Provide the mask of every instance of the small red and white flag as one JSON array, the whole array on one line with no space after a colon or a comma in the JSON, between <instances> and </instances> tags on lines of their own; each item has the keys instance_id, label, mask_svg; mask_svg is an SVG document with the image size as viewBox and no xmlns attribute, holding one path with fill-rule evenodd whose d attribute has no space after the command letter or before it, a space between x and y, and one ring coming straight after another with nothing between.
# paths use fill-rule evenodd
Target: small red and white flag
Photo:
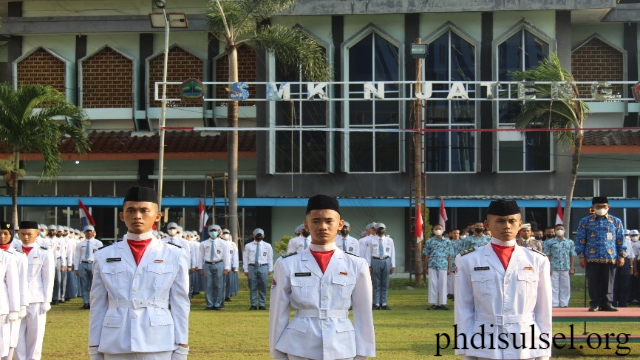
<instances>
[{"instance_id":1,"label":"small red and white flag","mask_svg":"<svg viewBox=\"0 0 640 360\"><path fill-rule=\"evenodd\" d=\"M206 225L209 218L208 214L206 213L205 209L201 200L199 198L199 232L202 232Z\"/></svg>"},{"instance_id":2,"label":"small red and white flag","mask_svg":"<svg viewBox=\"0 0 640 360\"><path fill-rule=\"evenodd\" d=\"M562 208L560 199L558 199L557 210L557 212L555 224L563 224L563 208Z\"/></svg>"},{"instance_id":3,"label":"small red and white flag","mask_svg":"<svg viewBox=\"0 0 640 360\"><path fill-rule=\"evenodd\" d=\"M446 212L444 203L444 199L441 199L440 209L439 214L439 223L445 230L446 228L446 222L448 219Z\"/></svg>"},{"instance_id":4,"label":"small red and white flag","mask_svg":"<svg viewBox=\"0 0 640 360\"><path fill-rule=\"evenodd\" d=\"M84 230L84 227L89 224L95 226L95 222L92 216L87 207L83 204L81 200L79 198L78 202L80 219L81 221L82 230Z\"/></svg>"},{"instance_id":5,"label":"small red and white flag","mask_svg":"<svg viewBox=\"0 0 640 360\"><path fill-rule=\"evenodd\" d=\"M414 233L416 238L417 243L418 243L423 240L423 224L421 210L421 206L418 204L416 207L416 212L415 231Z\"/></svg>"}]
</instances>

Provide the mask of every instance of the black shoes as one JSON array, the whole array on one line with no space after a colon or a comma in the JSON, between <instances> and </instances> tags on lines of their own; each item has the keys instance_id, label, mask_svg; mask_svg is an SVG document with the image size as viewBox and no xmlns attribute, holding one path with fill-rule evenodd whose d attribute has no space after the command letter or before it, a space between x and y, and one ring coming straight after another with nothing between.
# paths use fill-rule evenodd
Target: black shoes
<instances>
[{"instance_id":1,"label":"black shoes","mask_svg":"<svg viewBox=\"0 0 640 360\"><path fill-rule=\"evenodd\" d=\"M384 305L379 308L382 310L392 310L386 305Z\"/></svg>"},{"instance_id":2,"label":"black shoes","mask_svg":"<svg viewBox=\"0 0 640 360\"><path fill-rule=\"evenodd\" d=\"M373 305L372 308L374 310L380 310L380 306L378 305Z\"/></svg>"},{"instance_id":3,"label":"black shoes","mask_svg":"<svg viewBox=\"0 0 640 360\"><path fill-rule=\"evenodd\" d=\"M428 310L438 310L439 308L439 306L434 304L434 305L431 306L426 309Z\"/></svg>"},{"instance_id":4,"label":"black shoes","mask_svg":"<svg viewBox=\"0 0 640 360\"><path fill-rule=\"evenodd\" d=\"M205 307L204 310L212 310L215 308L213 307Z\"/></svg>"},{"instance_id":5,"label":"black shoes","mask_svg":"<svg viewBox=\"0 0 640 360\"><path fill-rule=\"evenodd\" d=\"M262 310L266 310L266 307L264 306L259 306L259 308L257 309Z\"/></svg>"},{"instance_id":6,"label":"black shoes","mask_svg":"<svg viewBox=\"0 0 640 360\"><path fill-rule=\"evenodd\" d=\"M90 309L90 304L82 304L84 305L80 308L83 309Z\"/></svg>"},{"instance_id":7,"label":"black shoes","mask_svg":"<svg viewBox=\"0 0 640 360\"><path fill-rule=\"evenodd\" d=\"M601 309L597 306L592 306L590 307L589 307L588 311L593 312L599 311Z\"/></svg>"},{"instance_id":8,"label":"black shoes","mask_svg":"<svg viewBox=\"0 0 640 360\"><path fill-rule=\"evenodd\" d=\"M257 310L257 307L256 306L252 306L248 309L251 310Z\"/></svg>"},{"instance_id":9,"label":"black shoes","mask_svg":"<svg viewBox=\"0 0 640 360\"><path fill-rule=\"evenodd\" d=\"M449 308L445 305L435 305L435 304L427 308L427 310L449 310Z\"/></svg>"},{"instance_id":10,"label":"black shoes","mask_svg":"<svg viewBox=\"0 0 640 360\"><path fill-rule=\"evenodd\" d=\"M449 310L449 308L445 305L440 305L439 308L439 310Z\"/></svg>"},{"instance_id":11,"label":"black shoes","mask_svg":"<svg viewBox=\"0 0 640 360\"><path fill-rule=\"evenodd\" d=\"M230 297L227 297L223 300L226 302L231 302L231 301Z\"/></svg>"},{"instance_id":12,"label":"black shoes","mask_svg":"<svg viewBox=\"0 0 640 360\"><path fill-rule=\"evenodd\" d=\"M610 304L606 304L599 309L602 311L618 311L618 308L617 308Z\"/></svg>"}]
</instances>

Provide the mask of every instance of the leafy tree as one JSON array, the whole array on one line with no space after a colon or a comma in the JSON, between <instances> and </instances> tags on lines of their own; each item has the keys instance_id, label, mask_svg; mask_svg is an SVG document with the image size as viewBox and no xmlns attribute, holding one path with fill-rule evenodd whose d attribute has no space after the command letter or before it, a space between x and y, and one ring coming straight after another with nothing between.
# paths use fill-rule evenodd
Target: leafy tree
<instances>
[{"instance_id":1,"label":"leafy tree","mask_svg":"<svg viewBox=\"0 0 640 360\"><path fill-rule=\"evenodd\" d=\"M64 95L50 86L34 85L26 85L16 90L9 84L0 84L0 141L6 144L11 150L13 154L12 159L3 161L0 166L6 173L5 177L12 190L12 199L13 209L12 220L15 226L18 222L17 208L18 186L18 180L25 172L19 168L20 154L26 152L38 152L42 154L44 163L41 175L42 179L52 179L60 172L62 165L62 158L58 148L64 137L68 137L74 141L75 148L78 154L89 152L89 141L85 130L89 124L85 112L80 108L67 102ZM67 121L58 121L62 118Z\"/></svg>"},{"instance_id":2,"label":"leafy tree","mask_svg":"<svg viewBox=\"0 0 640 360\"><path fill-rule=\"evenodd\" d=\"M543 60L539 65L525 71L516 71L511 73L512 80L516 80L540 82L571 82L570 87L564 89L567 96L563 96L563 89L560 85L554 86L547 84L537 84L532 86L540 98L551 99L547 101L526 101L516 119L516 128L571 129L576 130L560 130L552 132L558 142L573 147L571 177L565 204L564 221L565 227L570 230L571 207L575 185L576 183L582 145L584 136L584 122L589 113L588 105L583 101L574 99L579 98L579 92L571 73L562 67L557 54L551 53L549 57Z\"/></svg>"},{"instance_id":3,"label":"leafy tree","mask_svg":"<svg viewBox=\"0 0 640 360\"><path fill-rule=\"evenodd\" d=\"M280 241L277 242L273 244L274 246L275 251L282 256L283 256L287 254L288 245L289 241L294 237L287 235L285 235L281 237Z\"/></svg>"},{"instance_id":4,"label":"leafy tree","mask_svg":"<svg viewBox=\"0 0 640 360\"><path fill-rule=\"evenodd\" d=\"M242 0L228 1L212 0L207 13L208 26L212 35L224 44L229 63L229 75L228 82L233 83L238 82L238 66L237 49L241 44L272 51L283 65L297 68L301 66L301 73L305 81L325 81L330 79L332 71L325 54L325 49L298 28L289 28L279 25L271 25L268 20L273 16L289 8L296 3L296 0ZM237 239L238 223L237 215L238 171L238 130L232 130L227 134L229 159L229 226L233 238ZM228 127L238 128L238 101L230 101L227 105L227 115Z\"/></svg>"}]
</instances>

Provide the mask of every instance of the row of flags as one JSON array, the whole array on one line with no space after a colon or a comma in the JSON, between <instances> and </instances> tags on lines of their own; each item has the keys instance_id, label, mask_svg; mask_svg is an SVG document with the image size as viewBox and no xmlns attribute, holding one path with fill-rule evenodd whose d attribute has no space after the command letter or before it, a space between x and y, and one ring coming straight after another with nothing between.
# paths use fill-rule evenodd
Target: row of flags
<instances>
[{"instance_id":1,"label":"row of flags","mask_svg":"<svg viewBox=\"0 0 640 360\"><path fill-rule=\"evenodd\" d=\"M414 233L417 241L418 243L424 239L423 234L423 221L421 211L421 207L418 203L416 206L416 216L415 229ZM446 230L446 221L448 221L448 218L445 207L444 199L441 199L439 211L439 224L443 226ZM558 198L557 207L557 211L555 225L559 224L563 224L563 211L561 202Z\"/></svg>"}]
</instances>

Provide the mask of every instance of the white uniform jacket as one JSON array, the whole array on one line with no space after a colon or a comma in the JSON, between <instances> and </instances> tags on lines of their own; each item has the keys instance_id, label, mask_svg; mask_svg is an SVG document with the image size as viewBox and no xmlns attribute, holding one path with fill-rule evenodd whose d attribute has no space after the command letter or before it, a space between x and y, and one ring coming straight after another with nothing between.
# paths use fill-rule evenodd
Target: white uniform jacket
<instances>
[{"instance_id":1,"label":"white uniform jacket","mask_svg":"<svg viewBox=\"0 0 640 360\"><path fill-rule=\"evenodd\" d=\"M66 240L66 253L62 256L65 256L66 261L65 259L66 265L68 267L72 267L73 269L74 263L74 259L76 247L78 242L73 238L67 237Z\"/></svg>"},{"instance_id":2,"label":"white uniform jacket","mask_svg":"<svg viewBox=\"0 0 640 360\"><path fill-rule=\"evenodd\" d=\"M370 267L372 257L378 258L380 253L379 254L380 237L376 235L372 235L369 239L369 245L366 249L366 259ZM394 268L396 267L395 258L395 248L393 240L386 235L382 237L383 252L383 256L391 258L391 267Z\"/></svg>"},{"instance_id":3,"label":"white uniform jacket","mask_svg":"<svg viewBox=\"0 0 640 360\"><path fill-rule=\"evenodd\" d=\"M21 249L17 249L13 247L9 247L7 251L15 256L17 268L19 283L19 289L20 305L25 307L29 305L28 286L27 274L28 270L28 260L26 255Z\"/></svg>"},{"instance_id":4,"label":"white uniform jacket","mask_svg":"<svg viewBox=\"0 0 640 360\"><path fill-rule=\"evenodd\" d=\"M200 248L200 242L195 241L191 241L189 242L190 254L190 268L195 269L200 269L201 264L198 261L200 254L199 246Z\"/></svg>"},{"instance_id":5,"label":"white uniform jacket","mask_svg":"<svg viewBox=\"0 0 640 360\"><path fill-rule=\"evenodd\" d=\"M455 313L456 338L460 340L466 333L467 349L458 341L456 355L497 359L525 359L551 356L552 304L551 297L550 264L546 256L529 249L516 245L506 271L490 243L469 253L456 256ZM470 345L473 334L482 332L481 325L484 329L484 348L475 349ZM481 347L481 335L474 338L475 347ZM520 334L524 334L524 345ZM532 336L535 346L532 350ZM500 339L507 339L505 343Z\"/></svg>"},{"instance_id":6,"label":"white uniform jacket","mask_svg":"<svg viewBox=\"0 0 640 360\"><path fill-rule=\"evenodd\" d=\"M227 241L217 238L214 240L209 239L200 243L200 247L198 264L200 269L204 269L204 264L208 261L212 262L223 261L223 270L230 270L231 264L229 253ZM213 258L211 256L211 249L212 245L214 247L214 251Z\"/></svg>"},{"instance_id":7,"label":"white uniform jacket","mask_svg":"<svg viewBox=\"0 0 640 360\"><path fill-rule=\"evenodd\" d=\"M83 261L94 261L95 257L95 252L103 247L103 243L95 238L86 239L78 243L75 249L75 253L73 259L73 264L74 270L79 270L79 264ZM90 245L90 252L88 258L86 255L86 247Z\"/></svg>"},{"instance_id":8,"label":"white uniform jacket","mask_svg":"<svg viewBox=\"0 0 640 360\"><path fill-rule=\"evenodd\" d=\"M271 245L262 240L259 245L260 253L258 254L258 258L259 264L256 265L268 264L268 271L271 272L273 271L273 250ZM258 243L255 240L245 245L243 253L243 271L248 272L249 264L254 264L255 260L256 251Z\"/></svg>"},{"instance_id":9,"label":"white uniform jacket","mask_svg":"<svg viewBox=\"0 0 640 360\"><path fill-rule=\"evenodd\" d=\"M238 248L234 241L228 241L228 245L230 254L231 268L234 269L238 270L239 264L239 259Z\"/></svg>"},{"instance_id":10,"label":"white uniform jacket","mask_svg":"<svg viewBox=\"0 0 640 360\"><path fill-rule=\"evenodd\" d=\"M358 240L359 244L359 249L360 253L358 255L366 260L367 253L368 249L370 246L371 237L373 237L373 235L366 235L365 237L361 238Z\"/></svg>"},{"instance_id":11,"label":"white uniform jacket","mask_svg":"<svg viewBox=\"0 0 640 360\"><path fill-rule=\"evenodd\" d=\"M189 260L189 269L190 269L194 266L191 266L191 249L190 242L180 237L175 237L173 238L169 237L165 237L161 239L161 240L166 243L172 243L180 247L183 251L187 252L187 256Z\"/></svg>"},{"instance_id":12,"label":"white uniform jacket","mask_svg":"<svg viewBox=\"0 0 640 360\"><path fill-rule=\"evenodd\" d=\"M164 243L153 237L137 266L129 246L125 240L103 248L96 253L93 268L93 280L90 298L89 346L98 346L99 353L119 354L137 352L154 352L173 351L181 344L188 344L188 328L190 305L188 294L188 259L186 253L179 248Z\"/></svg>"},{"instance_id":13,"label":"white uniform jacket","mask_svg":"<svg viewBox=\"0 0 640 360\"><path fill-rule=\"evenodd\" d=\"M343 242L345 242L345 251L354 255L360 256L360 251L359 240L352 237L348 235L346 238L346 241L344 241L345 238L339 233L335 238L336 247L342 250L343 248Z\"/></svg>"},{"instance_id":14,"label":"white uniform jacket","mask_svg":"<svg viewBox=\"0 0 640 360\"><path fill-rule=\"evenodd\" d=\"M288 354L311 359L343 359L358 356L375 357L375 337L372 313L372 287L368 265L365 260L359 257L347 254L336 248L324 274L308 248L300 253L280 258L276 261L270 302L269 323L269 340L271 357L275 359L286 359ZM353 305L353 325L348 317L349 307ZM296 310L296 316L289 321L290 307Z\"/></svg>"},{"instance_id":15,"label":"white uniform jacket","mask_svg":"<svg viewBox=\"0 0 640 360\"><path fill-rule=\"evenodd\" d=\"M29 304L40 303L48 303L52 301L54 282L55 266L54 251L40 247L36 242L27 257L28 265L27 276Z\"/></svg>"},{"instance_id":16,"label":"white uniform jacket","mask_svg":"<svg viewBox=\"0 0 640 360\"><path fill-rule=\"evenodd\" d=\"M5 316L11 313L19 313L21 305L20 298L20 281L18 269L18 259L17 254L11 253L7 251L0 251L0 280L1 278L4 286L0 286L0 314L4 319L3 323L6 322Z\"/></svg>"}]
</instances>

